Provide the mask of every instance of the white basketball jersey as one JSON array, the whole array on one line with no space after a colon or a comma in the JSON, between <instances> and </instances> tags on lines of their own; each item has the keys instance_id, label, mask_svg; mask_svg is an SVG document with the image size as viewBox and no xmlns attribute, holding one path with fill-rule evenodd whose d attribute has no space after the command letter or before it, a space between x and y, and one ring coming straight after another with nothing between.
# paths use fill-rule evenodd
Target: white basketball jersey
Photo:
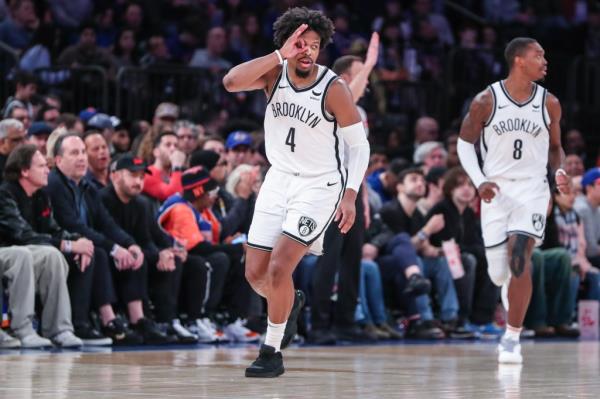
<instances>
[{"instance_id":1,"label":"white basketball jersey","mask_svg":"<svg viewBox=\"0 0 600 399\"><path fill-rule=\"evenodd\" d=\"M547 90L541 86L534 83L531 97L523 103L519 103L512 99L502 81L500 81L488 86L494 98L492 114L484 126L481 139L481 152L483 160L483 172L487 178L499 177L513 179L533 178L546 176L547 170L549 143L549 124L550 120L546 105Z\"/></svg>"},{"instance_id":2,"label":"white basketball jersey","mask_svg":"<svg viewBox=\"0 0 600 399\"><path fill-rule=\"evenodd\" d=\"M299 89L295 87L288 77L287 71L288 63L284 61L281 74L277 80L267 104L264 123L266 155L272 166L278 170L292 174L304 176L314 176L341 170L341 166L344 162L343 141L338 132L338 128L335 118L325 110L325 99L327 91L331 84L338 76L326 67L317 64L318 70L317 77L314 83L305 88Z\"/></svg>"}]
</instances>

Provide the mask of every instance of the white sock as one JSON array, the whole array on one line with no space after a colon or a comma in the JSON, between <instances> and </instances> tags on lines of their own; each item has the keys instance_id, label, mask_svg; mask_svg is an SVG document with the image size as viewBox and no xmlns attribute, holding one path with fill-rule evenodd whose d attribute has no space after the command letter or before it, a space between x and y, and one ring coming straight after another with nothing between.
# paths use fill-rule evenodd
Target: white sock
<instances>
[{"instance_id":1,"label":"white sock","mask_svg":"<svg viewBox=\"0 0 600 399\"><path fill-rule=\"evenodd\" d=\"M275 348L275 352L280 352L281 343L283 338L287 321L279 324L274 323L268 318L268 325L264 344Z\"/></svg>"},{"instance_id":2,"label":"white sock","mask_svg":"<svg viewBox=\"0 0 600 399\"><path fill-rule=\"evenodd\" d=\"M512 340L519 341L520 335L522 328L519 328L513 327L507 324L507 327L503 337L505 337Z\"/></svg>"}]
</instances>

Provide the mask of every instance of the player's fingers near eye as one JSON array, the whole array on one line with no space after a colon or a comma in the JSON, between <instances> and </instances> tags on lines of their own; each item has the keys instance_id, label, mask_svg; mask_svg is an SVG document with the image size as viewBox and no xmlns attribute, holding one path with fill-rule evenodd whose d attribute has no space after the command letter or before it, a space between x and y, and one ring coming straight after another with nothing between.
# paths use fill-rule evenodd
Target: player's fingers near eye
<instances>
[{"instance_id":1,"label":"player's fingers near eye","mask_svg":"<svg viewBox=\"0 0 600 399\"><path fill-rule=\"evenodd\" d=\"M308 25L306 24L301 24L294 33L295 38L296 37L298 37L307 29Z\"/></svg>"}]
</instances>

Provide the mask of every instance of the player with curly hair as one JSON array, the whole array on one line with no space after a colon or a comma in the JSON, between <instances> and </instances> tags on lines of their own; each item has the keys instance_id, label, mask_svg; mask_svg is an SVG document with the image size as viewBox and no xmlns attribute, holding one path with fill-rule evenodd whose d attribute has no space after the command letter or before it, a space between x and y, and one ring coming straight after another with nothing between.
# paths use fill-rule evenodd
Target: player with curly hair
<instances>
[{"instance_id":1,"label":"player with curly hair","mask_svg":"<svg viewBox=\"0 0 600 399\"><path fill-rule=\"evenodd\" d=\"M231 92L263 90L268 98L264 122L266 153L271 165L258 196L248 237L246 257L246 276L253 289L268 301L268 325L266 337L256 360L246 371L246 377L276 377L284 373L283 360L280 350L290 343L297 330L297 320L304 301L304 294L293 286L292 274L298 263L307 252L321 254L323 234L332 219L337 222L342 233L348 232L354 222L356 196L368 164L369 146L360 116L347 85L326 67L316 64L320 50L330 42L334 31L332 22L319 11L302 8L292 8L279 17L274 25L274 40L278 50L232 68L223 79L224 87ZM347 168L344 167L344 156L348 157Z\"/></svg>"}]
</instances>

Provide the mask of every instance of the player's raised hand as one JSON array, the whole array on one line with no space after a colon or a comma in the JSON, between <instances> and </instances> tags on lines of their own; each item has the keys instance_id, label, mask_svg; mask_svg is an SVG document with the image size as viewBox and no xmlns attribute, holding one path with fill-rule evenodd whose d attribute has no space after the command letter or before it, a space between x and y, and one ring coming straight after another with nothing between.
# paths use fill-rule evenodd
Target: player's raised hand
<instances>
[{"instance_id":1,"label":"player's raised hand","mask_svg":"<svg viewBox=\"0 0 600 399\"><path fill-rule=\"evenodd\" d=\"M280 50L281 55L284 59L293 58L298 54L304 51L307 45L305 41L300 38L303 32L308 28L308 24L301 24L296 30L286 41Z\"/></svg>"},{"instance_id":2,"label":"player's raised hand","mask_svg":"<svg viewBox=\"0 0 600 399\"><path fill-rule=\"evenodd\" d=\"M370 40L365 60L364 65L368 67L373 68L377 62L379 50L379 35L377 32L373 32Z\"/></svg>"},{"instance_id":3,"label":"player's raised hand","mask_svg":"<svg viewBox=\"0 0 600 399\"><path fill-rule=\"evenodd\" d=\"M352 190L347 190L342 199L338 208L334 221L339 222L338 226L342 234L346 234L350 229L354 223L356 214L355 204L356 198L356 193Z\"/></svg>"},{"instance_id":4,"label":"player's raised hand","mask_svg":"<svg viewBox=\"0 0 600 399\"><path fill-rule=\"evenodd\" d=\"M479 195L484 202L489 203L496 195L498 191L499 193L499 187L496 183L492 182L484 182L477 188Z\"/></svg>"},{"instance_id":5,"label":"player's raised hand","mask_svg":"<svg viewBox=\"0 0 600 399\"><path fill-rule=\"evenodd\" d=\"M564 170L560 169L558 169L555 174L555 181L557 188L561 194L569 194L571 191L571 179Z\"/></svg>"}]
</instances>

